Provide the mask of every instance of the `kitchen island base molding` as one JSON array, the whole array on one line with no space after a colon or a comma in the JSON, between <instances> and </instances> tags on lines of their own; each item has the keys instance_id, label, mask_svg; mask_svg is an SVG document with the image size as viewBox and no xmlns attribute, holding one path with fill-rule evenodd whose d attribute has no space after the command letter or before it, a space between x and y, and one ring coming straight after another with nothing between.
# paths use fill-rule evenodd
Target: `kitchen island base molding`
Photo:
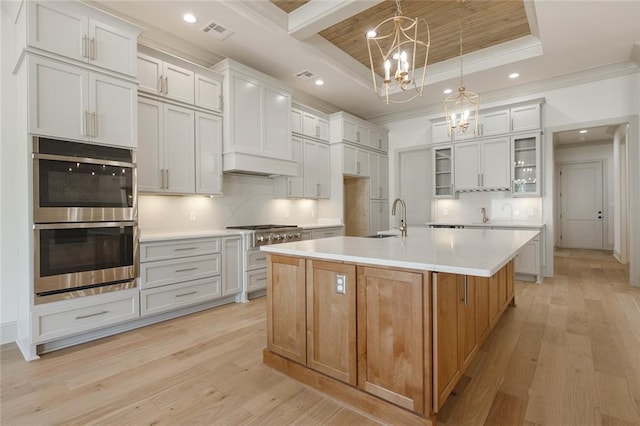
<instances>
[{"instance_id":1,"label":"kitchen island base molding","mask_svg":"<svg viewBox=\"0 0 640 426\"><path fill-rule=\"evenodd\" d=\"M320 391L348 405L352 409L368 417L386 424L419 425L436 425L435 417L426 418L412 413L391 403L387 402L367 393L361 391L347 384L315 371L272 352L265 348L263 354L263 360L264 364L304 384Z\"/></svg>"}]
</instances>

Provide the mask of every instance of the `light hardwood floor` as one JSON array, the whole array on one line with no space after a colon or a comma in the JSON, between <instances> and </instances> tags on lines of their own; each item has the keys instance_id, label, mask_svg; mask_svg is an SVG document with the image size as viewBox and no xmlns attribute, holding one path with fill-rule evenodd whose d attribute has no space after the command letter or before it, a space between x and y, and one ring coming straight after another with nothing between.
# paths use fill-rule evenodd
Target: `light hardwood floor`
<instances>
[{"instance_id":1,"label":"light hardwood floor","mask_svg":"<svg viewBox=\"0 0 640 426\"><path fill-rule=\"evenodd\" d=\"M265 341L265 299L257 299L248 304L230 305L45 355L38 362L25 363L14 343L0 347L1 364L0 422L3 426L53 424L137 424L198 425L375 424L372 420L262 365L261 359ZM556 276L539 284L516 282L517 308L509 308L481 349L478 356L437 417L444 425L640 425L640 289L629 288L626 268L616 262L610 254L596 251L561 250L556 253Z\"/></svg>"}]
</instances>

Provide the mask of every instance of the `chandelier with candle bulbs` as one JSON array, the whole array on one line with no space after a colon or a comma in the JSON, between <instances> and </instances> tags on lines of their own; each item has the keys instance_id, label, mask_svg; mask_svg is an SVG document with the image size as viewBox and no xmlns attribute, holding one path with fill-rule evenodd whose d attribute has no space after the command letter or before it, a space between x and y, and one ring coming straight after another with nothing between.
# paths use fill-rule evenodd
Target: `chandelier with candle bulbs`
<instances>
[{"instance_id":1,"label":"chandelier with candle bulbs","mask_svg":"<svg viewBox=\"0 0 640 426\"><path fill-rule=\"evenodd\" d=\"M444 99L445 113L447 122L448 134L450 140L455 140L456 135L467 133L470 129L473 135L477 135L480 98L480 94L466 90L463 81L463 41L462 37L463 19L463 0L459 0L460 10L459 41L460 67L460 86L457 93L453 93Z\"/></svg>"},{"instance_id":2,"label":"chandelier with candle bulbs","mask_svg":"<svg viewBox=\"0 0 640 426\"><path fill-rule=\"evenodd\" d=\"M407 102L422 95L426 74L426 68L430 43L430 34L427 22L423 19L404 17L402 13L399 0L396 0L396 15L384 20L374 29L367 32L366 36L374 91L385 99L386 104ZM421 23L426 29L427 42L418 40L418 27ZM385 75L379 88L377 73ZM421 68L416 69L416 61L420 62ZM390 98L395 93L399 94Z\"/></svg>"}]
</instances>

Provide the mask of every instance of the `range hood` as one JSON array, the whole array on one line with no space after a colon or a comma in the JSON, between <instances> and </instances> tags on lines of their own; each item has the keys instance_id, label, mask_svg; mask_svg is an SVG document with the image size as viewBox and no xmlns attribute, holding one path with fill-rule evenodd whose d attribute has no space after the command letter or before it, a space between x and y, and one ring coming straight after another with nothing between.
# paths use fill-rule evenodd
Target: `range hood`
<instances>
[{"instance_id":1,"label":"range hood","mask_svg":"<svg viewBox=\"0 0 640 426\"><path fill-rule=\"evenodd\" d=\"M279 159L270 157L254 155L241 152L229 152L223 154L223 172L228 173L241 174L257 176L298 176L299 165L296 161L285 159Z\"/></svg>"}]
</instances>

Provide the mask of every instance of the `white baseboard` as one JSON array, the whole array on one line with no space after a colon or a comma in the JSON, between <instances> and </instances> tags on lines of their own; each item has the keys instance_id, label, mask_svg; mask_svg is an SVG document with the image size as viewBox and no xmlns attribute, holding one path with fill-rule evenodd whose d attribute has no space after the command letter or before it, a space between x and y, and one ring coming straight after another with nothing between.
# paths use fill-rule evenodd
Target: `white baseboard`
<instances>
[{"instance_id":1,"label":"white baseboard","mask_svg":"<svg viewBox=\"0 0 640 426\"><path fill-rule=\"evenodd\" d=\"M17 325L15 321L0 324L0 344L4 344L8 343L15 342L17 337Z\"/></svg>"}]
</instances>

